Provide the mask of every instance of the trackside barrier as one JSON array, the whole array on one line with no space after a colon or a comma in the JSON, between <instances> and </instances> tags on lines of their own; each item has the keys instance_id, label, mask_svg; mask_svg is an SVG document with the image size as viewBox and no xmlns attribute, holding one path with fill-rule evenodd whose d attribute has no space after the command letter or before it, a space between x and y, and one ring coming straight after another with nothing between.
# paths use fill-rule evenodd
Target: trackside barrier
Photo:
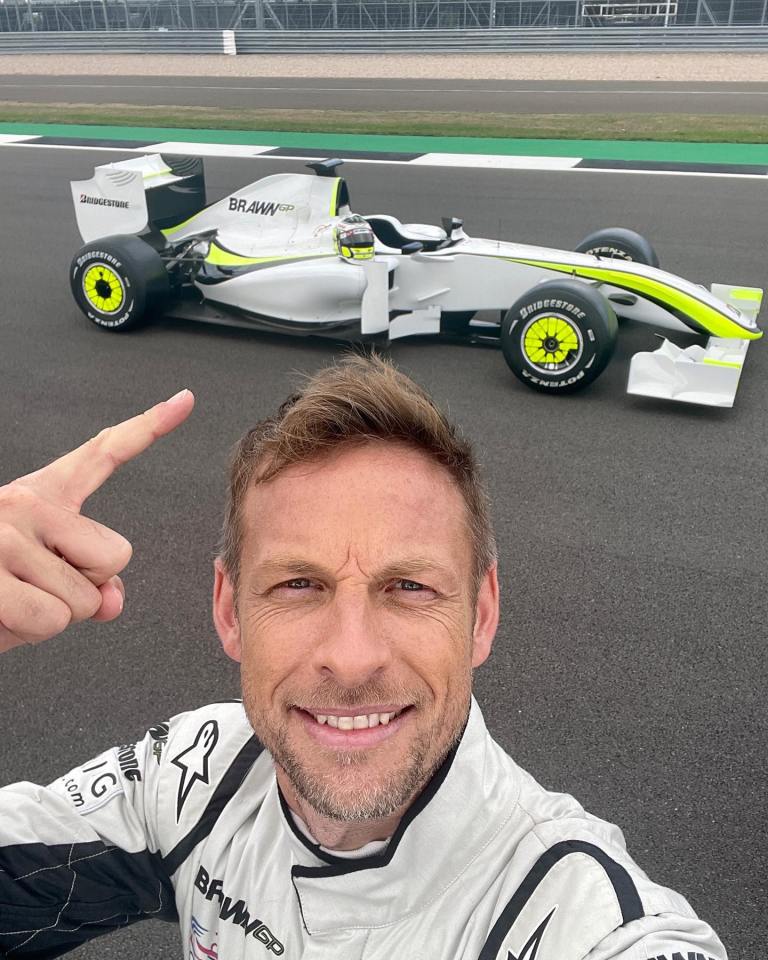
<instances>
[{"instance_id":1,"label":"trackside barrier","mask_svg":"<svg viewBox=\"0 0 768 960\"><path fill-rule=\"evenodd\" d=\"M221 54L380 53L411 52L415 53L570 52L585 52L636 49L651 51L679 50L696 51L736 50L743 51L765 51L768 47L768 27L648 27L515 28L436 30L218 30L43 32L0 33L0 54L27 53L94 53Z\"/></svg>"},{"instance_id":2,"label":"trackside barrier","mask_svg":"<svg viewBox=\"0 0 768 960\"><path fill-rule=\"evenodd\" d=\"M695 28L616 27L532 28L521 27L484 29L367 31L362 30L268 31L237 30L235 34L238 54L322 52L388 53L393 52L431 53L536 52L556 51L567 52L639 49L650 50L715 50L719 49L764 50L768 47L768 27L718 28L713 27Z\"/></svg>"},{"instance_id":3,"label":"trackside barrier","mask_svg":"<svg viewBox=\"0 0 768 960\"><path fill-rule=\"evenodd\" d=\"M231 35L233 31L212 30L208 31L133 31L94 31L74 32L62 31L40 32L0 33L0 54L27 53L42 54L46 53L131 54L149 53L160 54L212 54L235 53L236 49L227 49L227 35ZM234 47L234 41L230 37L229 46Z\"/></svg>"}]
</instances>

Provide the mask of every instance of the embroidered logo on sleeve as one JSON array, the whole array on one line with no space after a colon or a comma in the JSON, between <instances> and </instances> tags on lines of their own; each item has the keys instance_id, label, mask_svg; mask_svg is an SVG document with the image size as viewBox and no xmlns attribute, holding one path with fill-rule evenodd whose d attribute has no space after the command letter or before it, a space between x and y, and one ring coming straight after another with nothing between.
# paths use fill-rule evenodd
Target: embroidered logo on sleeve
<instances>
[{"instance_id":1,"label":"embroidered logo on sleeve","mask_svg":"<svg viewBox=\"0 0 768 960\"><path fill-rule=\"evenodd\" d=\"M178 786L177 797L176 820L178 824L185 803L196 782L209 783L209 759L217 743L219 735L218 723L214 720L209 720L199 730L192 744L183 750L172 759L171 763L181 770Z\"/></svg>"},{"instance_id":2,"label":"embroidered logo on sleeve","mask_svg":"<svg viewBox=\"0 0 768 960\"><path fill-rule=\"evenodd\" d=\"M95 811L115 797L124 793L123 782L119 765L114 755L110 753L97 758L86 765L72 771L54 782L52 789L68 798L79 814L85 814Z\"/></svg>"}]
</instances>

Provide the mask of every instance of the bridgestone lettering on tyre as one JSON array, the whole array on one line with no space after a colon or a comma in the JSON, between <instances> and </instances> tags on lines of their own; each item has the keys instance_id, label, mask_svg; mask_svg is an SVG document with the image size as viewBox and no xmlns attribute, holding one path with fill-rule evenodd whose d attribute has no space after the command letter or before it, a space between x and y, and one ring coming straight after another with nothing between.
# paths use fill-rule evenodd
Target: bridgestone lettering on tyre
<instances>
[{"instance_id":1,"label":"bridgestone lettering on tyre","mask_svg":"<svg viewBox=\"0 0 768 960\"><path fill-rule=\"evenodd\" d=\"M575 248L576 252L585 253L609 259L617 259L631 261L659 268L659 260L655 250L648 240L640 234L625 228L615 227L598 230L590 234Z\"/></svg>"},{"instance_id":2,"label":"bridgestone lettering on tyre","mask_svg":"<svg viewBox=\"0 0 768 960\"><path fill-rule=\"evenodd\" d=\"M169 291L168 273L158 253L140 238L133 236L117 236L103 239L86 246L74 257L70 270L70 282L73 295L82 312L97 326L114 331L122 331L136 327L154 312L161 309Z\"/></svg>"},{"instance_id":3,"label":"bridgestone lettering on tyre","mask_svg":"<svg viewBox=\"0 0 768 960\"><path fill-rule=\"evenodd\" d=\"M591 286L576 280L554 280L540 284L516 301L507 313L501 328L501 340L504 356L512 372L529 388L550 393L571 393L594 381L605 368L614 351L618 328L615 314L609 303Z\"/></svg>"}]
</instances>

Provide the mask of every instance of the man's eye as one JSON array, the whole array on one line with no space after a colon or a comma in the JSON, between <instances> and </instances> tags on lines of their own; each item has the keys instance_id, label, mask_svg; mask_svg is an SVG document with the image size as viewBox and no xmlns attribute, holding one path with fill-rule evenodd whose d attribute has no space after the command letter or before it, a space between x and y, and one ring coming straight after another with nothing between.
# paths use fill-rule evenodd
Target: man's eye
<instances>
[{"instance_id":1,"label":"man's eye","mask_svg":"<svg viewBox=\"0 0 768 960\"><path fill-rule=\"evenodd\" d=\"M278 588L283 588L293 590L302 590L310 588L313 582L306 578L294 578L286 581L278 585Z\"/></svg>"},{"instance_id":2,"label":"man's eye","mask_svg":"<svg viewBox=\"0 0 768 960\"><path fill-rule=\"evenodd\" d=\"M428 589L422 584L418 582L406 579L400 579L394 582L394 587L401 591L408 592L420 592Z\"/></svg>"}]
</instances>

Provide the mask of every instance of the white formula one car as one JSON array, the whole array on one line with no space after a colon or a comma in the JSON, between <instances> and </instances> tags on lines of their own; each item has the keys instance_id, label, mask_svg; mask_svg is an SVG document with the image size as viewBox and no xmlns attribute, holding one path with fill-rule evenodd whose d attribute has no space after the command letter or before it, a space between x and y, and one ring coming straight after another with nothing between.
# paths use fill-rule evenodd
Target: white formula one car
<instances>
[{"instance_id":1,"label":"white formula one car","mask_svg":"<svg viewBox=\"0 0 768 960\"><path fill-rule=\"evenodd\" d=\"M665 329L703 335L707 343L682 349L665 340L657 351L633 356L628 392L719 406L732 406L749 341L763 336L757 325L762 289L713 284L710 290L661 270L651 244L632 231L614 227L591 234L572 252L467 236L460 219L444 219L442 227L402 223L392 215L352 215L346 182L336 174L340 159L308 163L314 174L269 175L206 207L202 159L150 155L97 167L93 179L71 183L75 213L85 245L73 259L70 276L74 298L91 322L110 330L127 330L155 313L290 333L327 335L344 340L433 334L499 343L511 371L530 388L551 393L570 393L592 382L611 360L617 337L617 315ZM478 311L498 311L498 319L476 318Z\"/></svg>"}]
</instances>

